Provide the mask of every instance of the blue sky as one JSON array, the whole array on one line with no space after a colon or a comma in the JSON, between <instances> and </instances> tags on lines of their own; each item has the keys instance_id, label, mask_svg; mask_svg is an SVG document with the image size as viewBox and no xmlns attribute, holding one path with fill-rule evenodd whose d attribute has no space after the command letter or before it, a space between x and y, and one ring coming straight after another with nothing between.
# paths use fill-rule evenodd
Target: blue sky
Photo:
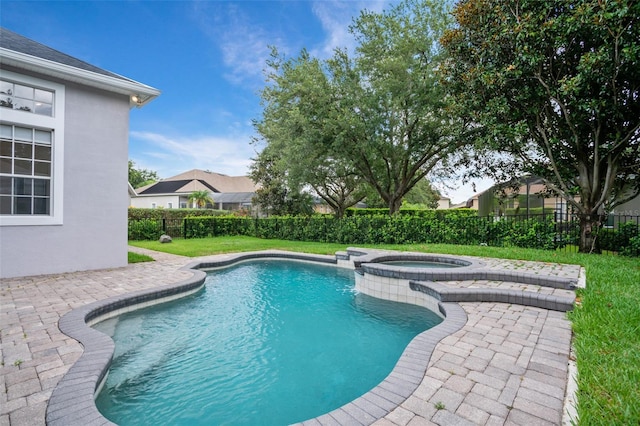
<instances>
[{"instance_id":1,"label":"blue sky","mask_svg":"<svg viewBox=\"0 0 640 426\"><path fill-rule=\"evenodd\" d=\"M3 27L97 66L162 90L160 97L141 109L132 109L130 116L129 157L141 168L154 170L164 178L195 168L236 176L245 175L258 147L250 144L254 131L250 120L259 118L261 110L259 92L264 84L264 70L271 44L287 55L296 55L304 47L315 56L327 58L336 47L346 47L353 52L354 40L348 32L349 25L362 9L380 11L392 4L391 0L343 1L324 0L312 1L71 1L1 1L0 22ZM469 184L447 193L457 203L473 195Z\"/></svg>"}]
</instances>

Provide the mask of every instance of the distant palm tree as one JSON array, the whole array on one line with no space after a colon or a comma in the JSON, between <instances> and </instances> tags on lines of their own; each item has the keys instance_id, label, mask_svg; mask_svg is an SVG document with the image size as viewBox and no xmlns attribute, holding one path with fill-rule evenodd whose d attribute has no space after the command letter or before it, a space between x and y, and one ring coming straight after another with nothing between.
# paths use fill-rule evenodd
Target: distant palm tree
<instances>
[{"instance_id":1,"label":"distant palm tree","mask_svg":"<svg viewBox=\"0 0 640 426\"><path fill-rule=\"evenodd\" d=\"M204 208L208 203L213 205L214 201L209 192L209 191L204 190L195 191L190 194L188 198L189 202L193 203L199 208Z\"/></svg>"}]
</instances>

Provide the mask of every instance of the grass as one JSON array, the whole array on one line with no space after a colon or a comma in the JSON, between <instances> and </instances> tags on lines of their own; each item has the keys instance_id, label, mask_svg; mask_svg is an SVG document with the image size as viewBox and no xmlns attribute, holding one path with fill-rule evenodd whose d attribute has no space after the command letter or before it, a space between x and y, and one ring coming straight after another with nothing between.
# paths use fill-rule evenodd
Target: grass
<instances>
[{"instance_id":1,"label":"grass","mask_svg":"<svg viewBox=\"0 0 640 426\"><path fill-rule=\"evenodd\" d=\"M408 245L377 245L376 248L526 260L583 265L587 275L587 289L577 291L581 303L568 315L572 322L579 374L578 383L578 412L580 423L585 425L640 424L640 327L640 262L638 258L628 258L617 256L583 254L567 251L549 251L514 248L428 244ZM275 249L321 254L330 254L346 249L347 245L259 239L250 237L219 237L213 238L185 240L175 239L172 244L163 244L153 241L134 241L130 245L192 257L223 253Z\"/></svg>"},{"instance_id":2,"label":"grass","mask_svg":"<svg viewBox=\"0 0 640 426\"><path fill-rule=\"evenodd\" d=\"M146 262L153 261L155 260L151 257L143 254L139 254L134 252L128 252L128 262L129 264L133 263Z\"/></svg>"}]
</instances>

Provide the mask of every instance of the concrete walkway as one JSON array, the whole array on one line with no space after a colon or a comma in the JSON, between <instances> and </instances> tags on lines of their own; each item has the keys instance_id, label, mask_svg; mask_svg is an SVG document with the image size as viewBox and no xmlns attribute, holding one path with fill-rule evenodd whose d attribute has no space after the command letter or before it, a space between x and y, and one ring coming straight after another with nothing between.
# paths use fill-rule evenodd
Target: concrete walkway
<instances>
[{"instance_id":1,"label":"concrete walkway","mask_svg":"<svg viewBox=\"0 0 640 426\"><path fill-rule=\"evenodd\" d=\"M459 303L466 313L468 321L461 330L445 338L436 346L422 383L408 399L398 402L375 425L458 425L471 424L556 425L562 423L567 384L571 337L570 324L564 313L510 304L509 303ZM0 378L0 425L44 425L46 405L55 386L82 353L82 345L58 331L57 323L61 316L73 309L109 297L180 281L190 277L192 273L178 270L195 259L129 247L131 251L150 254L157 261L130 265L124 268L2 280L0 287L0 352L2 363ZM582 270L574 265L561 265L530 262L482 259L505 269L514 269L554 276L568 276L578 278ZM445 283L452 286L478 286L499 287L502 283L490 282ZM356 419L334 419L336 424L357 424ZM324 417L326 423L332 423L332 419ZM513 283L502 284L513 287Z\"/></svg>"}]
</instances>

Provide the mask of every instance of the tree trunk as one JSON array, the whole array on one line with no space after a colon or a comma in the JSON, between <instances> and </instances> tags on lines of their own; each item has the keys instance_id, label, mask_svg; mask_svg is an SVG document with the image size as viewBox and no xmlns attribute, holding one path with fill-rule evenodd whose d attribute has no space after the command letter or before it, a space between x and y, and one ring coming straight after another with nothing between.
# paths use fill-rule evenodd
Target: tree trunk
<instances>
[{"instance_id":1,"label":"tree trunk","mask_svg":"<svg viewBox=\"0 0 640 426\"><path fill-rule=\"evenodd\" d=\"M579 253L601 253L600 245L597 237L601 222L599 214L579 214L580 226L580 230Z\"/></svg>"},{"instance_id":2,"label":"tree trunk","mask_svg":"<svg viewBox=\"0 0 640 426\"><path fill-rule=\"evenodd\" d=\"M393 215L399 211L402 204L402 197L396 198L391 197L388 204L389 206L389 215Z\"/></svg>"}]
</instances>

